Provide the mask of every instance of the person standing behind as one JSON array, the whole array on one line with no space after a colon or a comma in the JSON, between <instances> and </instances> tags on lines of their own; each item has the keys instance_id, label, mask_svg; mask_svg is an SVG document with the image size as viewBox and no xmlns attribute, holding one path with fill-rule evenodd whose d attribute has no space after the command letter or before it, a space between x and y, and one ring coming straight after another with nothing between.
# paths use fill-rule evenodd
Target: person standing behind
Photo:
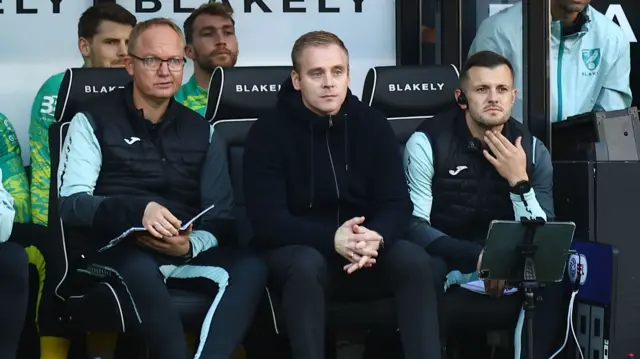
<instances>
[{"instance_id":1,"label":"person standing behind","mask_svg":"<svg viewBox=\"0 0 640 359\"><path fill-rule=\"evenodd\" d=\"M243 170L246 209L254 234L252 246L263 252L270 270L272 288L281 294L285 321L294 359L325 359L326 297L357 301L393 298L406 359L441 359L436 296L429 255L417 245L402 239L407 230L412 208L394 133L386 118L376 110L362 103L349 91L350 76L348 52L342 40L332 33L317 31L305 34L295 41L291 55L293 66L291 76L284 81L278 94L277 110L261 117L254 123L246 141Z\"/></svg>"},{"instance_id":2,"label":"person standing behind","mask_svg":"<svg viewBox=\"0 0 640 359\"><path fill-rule=\"evenodd\" d=\"M557 122L578 114L600 110L609 111L627 108L631 105L632 97L630 86L630 42L619 26L589 5L592 0L551 0L551 13L552 17L550 66L551 122ZM512 63L515 73L515 88L519 93L514 108L513 116L519 121L523 120L522 96L523 90L523 58L522 1L513 6L485 19L480 25L469 52L469 56L484 50L496 52L507 58Z\"/></svg>"},{"instance_id":3,"label":"person standing behind","mask_svg":"<svg viewBox=\"0 0 640 359\"><path fill-rule=\"evenodd\" d=\"M210 79L215 68L219 66L224 67L232 67L236 64L239 53L232 8L223 3L214 2L201 5L185 20L183 27L185 32L186 46L186 56L194 62L194 73L187 83L183 85L175 96L176 101L197 112L204 117L206 109Z\"/></svg>"},{"instance_id":4,"label":"person standing behind","mask_svg":"<svg viewBox=\"0 0 640 359\"><path fill-rule=\"evenodd\" d=\"M113 3L102 3L91 7L84 12L78 21L78 48L83 58L85 67L124 67L124 61L130 32L137 21L134 15L121 6ZM57 102L57 95L65 72L61 72L52 76L42 85L37 94L32 105L29 132L29 137L31 168L31 211L33 223L46 226L48 222L48 214L50 179L50 154L48 129L55 120L55 109Z\"/></svg>"}]
</instances>

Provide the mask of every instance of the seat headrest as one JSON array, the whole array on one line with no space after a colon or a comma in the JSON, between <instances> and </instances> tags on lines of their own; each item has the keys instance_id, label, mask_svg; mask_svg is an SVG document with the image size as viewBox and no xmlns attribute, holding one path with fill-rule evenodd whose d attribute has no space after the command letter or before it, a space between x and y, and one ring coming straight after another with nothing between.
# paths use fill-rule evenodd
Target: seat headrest
<instances>
[{"instance_id":1,"label":"seat headrest","mask_svg":"<svg viewBox=\"0 0 640 359\"><path fill-rule=\"evenodd\" d=\"M375 67L370 69L366 76L363 91L362 102L381 111L387 118L412 117L429 117L449 108L455 104L454 90L459 87L459 73L455 65L436 65L434 66L403 66Z\"/></svg>"},{"instance_id":2,"label":"seat headrest","mask_svg":"<svg viewBox=\"0 0 640 359\"><path fill-rule=\"evenodd\" d=\"M132 79L124 68L71 68L66 70L58 93L57 102L55 110L55 120L59 122L68 122L77 113L78 105L82 102L100 95L110 92L115 89L125 87Z\"/></svg>"},{"instance_id":3,"label":"seat headrest","mask_svg":"<svg viewBox=\"0 0 640 359\"><path fill-rule=\"evenodd\" d=\"M212 124L219 120L256 118L263 114L265 110L275 108L277 101L277 94L282 83L291 74L292 68L288 66L266 66L262 67L237 67L227 68L217 67L214 71L210 80L205 118Z\"/></svg>"}]
</instances>

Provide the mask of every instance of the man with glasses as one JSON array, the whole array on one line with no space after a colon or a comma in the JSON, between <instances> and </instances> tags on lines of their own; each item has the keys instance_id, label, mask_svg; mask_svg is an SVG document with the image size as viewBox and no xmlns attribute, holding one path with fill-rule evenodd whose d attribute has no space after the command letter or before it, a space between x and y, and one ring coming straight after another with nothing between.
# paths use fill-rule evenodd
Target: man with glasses
<instances>
[{"instance_id":1,"label":"man with glasses","mask_svg":"<svg viewBox=\"0 0 640 359\"><path fill-rule=\"evenodd\" d=\"M124 310L126 322L134 325L155 358L178 359L187 357L187 346L179 313L173 306L167 287L175 285L210 296L212 303L203 323L196 358L230 358L243 339L266 285L266 265L259 259L221 246L232 244L236 237L233 196L226 159L219 140L202 117L173 99L182 81L185 60L182 32L170 19L157 18L140 23L132 30L125 65L133 80L128 86L84 103L81 110L71 121L58 174L60 189L60 215L65 225L83 230L78 242L87 246L88 262L110 270L121 282L116 290ZM132 227L144 227L144 231L125 236L120 242L102 251L96 251ZM192 225L183 225L204 209L210 209Z\"/></svg>"},{"instance_id":2,"label":"man with glasses","mask_svg":"<svg viewBox=\"0 0 640 359\"><path fill-rule=\"evenodd\" d=\"M204 116L208 98L208 88L210 79L215 68L219 66L226 67L234 67L238 58L238 42L235 32L235 22L233 18L233 11L227 4L216 2L201 5L186 19L183 26L186 40L186 54L194 63L194 73L187 83L182 86L175 97L177 101Z\"/></svg>"}]
</instances>

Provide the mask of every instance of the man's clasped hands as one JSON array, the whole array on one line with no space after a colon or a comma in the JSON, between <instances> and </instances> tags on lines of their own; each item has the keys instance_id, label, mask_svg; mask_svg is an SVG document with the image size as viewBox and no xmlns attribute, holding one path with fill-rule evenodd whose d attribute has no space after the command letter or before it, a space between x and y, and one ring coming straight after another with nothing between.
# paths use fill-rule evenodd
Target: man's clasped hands
<instances>
[{"instance_id":1,"label":"man's clasped hands","mask_svg":"<svg viewBox=\"0 0 640 359\"><path fill-rule=\"evenodd\" d=\"M374 231L369 229L362 225L365 221L365 217L355 217L345 222L337 229L334 239L334 247L337 253L349 261L343 268L347 273L351 274L362 268L370 268L375 264L379 249L383 239L381 235Z\"/></svg>"}]
</instances>

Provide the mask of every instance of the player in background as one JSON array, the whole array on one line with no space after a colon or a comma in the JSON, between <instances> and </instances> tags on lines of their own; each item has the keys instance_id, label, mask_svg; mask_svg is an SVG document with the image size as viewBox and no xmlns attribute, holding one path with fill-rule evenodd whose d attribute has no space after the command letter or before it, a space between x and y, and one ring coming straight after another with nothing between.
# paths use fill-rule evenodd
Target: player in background
<instances>
[{"instance_id":1,"label":"player in background","mask_svg":"<svg viewBox=\"0 0 640 359\"><path fill-rule=\"evenodd\" d=\"M78 47L84 61L83 67L124 67L124 59L127 54L127 47L130 31L137 22L135 16L118 4L105 3L89 7L81 16L78 25ZM47 226L48 222L48 215L50 172L50 154L48 136L48 128L54 121L54 117L58 91L65 72L61 72L50 77L40 88L35 98L32 106L29 130L29 139L31 163L31 215L34 223Z\"/></svg>"},{"instance_id":2,"label":"player in background","mask_svg":"<svg viewBox=\"0 0 640 359\"><path fill-rule=\"evenodd\" d=\"M29 184L22 158L21 149L19 142L14 129L10 121L0 112L0 168L2 171L2 185L13 198L14 202L15 217L14 221L20 223L27 223L31 222L31 218L29 194Z\"/></svg>"},{"instance_id":3,"label":"player in background","mask_svg":"<svg viewBox=\"0 0 640 359\"><path fill-rule=\"evenodd\" d=\"M215 67L234 67L238 58L238 42L235 32L235 22L233 18L233 10L223 3L214 2L201 5L186 19L183 25L186 43L185 53L194 63L194 73L187 83L183 85L175 96L176 101L204 116L207 103L209 82Z\"/></svg>"}]
</instances>

